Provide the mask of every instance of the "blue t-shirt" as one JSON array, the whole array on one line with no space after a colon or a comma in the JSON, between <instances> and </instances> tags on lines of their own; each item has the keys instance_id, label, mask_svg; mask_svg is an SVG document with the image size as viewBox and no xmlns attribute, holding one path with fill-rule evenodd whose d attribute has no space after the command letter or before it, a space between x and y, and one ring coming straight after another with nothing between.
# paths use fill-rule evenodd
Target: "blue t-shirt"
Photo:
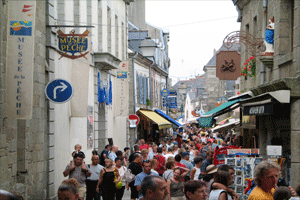
<instances>
[{"instance_id":1,"label":"blue t-shirt","mask_svg":"<svg viewBox=\"0 0 300 200\"><path fill-rule=\"evenodd\" d=\"M144 173L144 171L140 173L136 176L134 186L135 186L141 185L141 183L146 176L153 175L157 175L157 174L151 171L150 174L148 174ZM143 197L142 196L142 194L140 191L139 193L139 198Z\"/></svg>"},{"instance_id":2,"label":"blue t-shirt","mask_svg":"<svg viewBox=\"0 0 300 200\"><path fill-rule=\"evenodd\" d=\"M180 163L184 164L186 167L187 168L191 171L186 175L189 176L190 176L190 174L193 168L193 165L191 164L192 163L186 160L181 160Z\"/></svg>"},{"instance_id":3,"label":"blue t-shirt","mask_svg":"<svg viewBox=\"0 0 300 200\"><path fill-rule=\"evenodd\" d=\"M114 162L116 157L117 157L115 153L111 151L109 154L108 158L112 159Z\"/></svg>"}]
</instances>

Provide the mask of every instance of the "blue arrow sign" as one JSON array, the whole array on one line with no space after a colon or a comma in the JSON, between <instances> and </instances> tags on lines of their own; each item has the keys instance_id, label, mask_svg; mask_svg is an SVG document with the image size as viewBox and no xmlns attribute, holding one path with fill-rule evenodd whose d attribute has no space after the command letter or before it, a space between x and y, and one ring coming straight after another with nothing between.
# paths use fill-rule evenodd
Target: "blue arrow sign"
<instances>
[{"instance_id":1,"label":"blue arrow sign","mask_svg":"<svg viewBox=\"0 0 300 200\"><path fill-rule=\"evenodd\" d=\"M62 79L57 79L48 83L45 90L46 95L49 100L55 103L63 103L71 99L71 98L73 94L73 89L70 83Z\"/></svg>"}]
</instances>

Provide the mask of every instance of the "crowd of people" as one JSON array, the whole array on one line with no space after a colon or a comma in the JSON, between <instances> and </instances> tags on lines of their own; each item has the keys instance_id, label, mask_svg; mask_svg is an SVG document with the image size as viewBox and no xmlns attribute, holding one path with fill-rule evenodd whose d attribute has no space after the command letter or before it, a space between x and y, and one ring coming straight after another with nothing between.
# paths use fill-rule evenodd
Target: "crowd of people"
<instances>
[{"instance_id":1,"label":"crowd of people","mask_svg":"<svg viewBox=\"0 0 300 200\"><path fill-rule=\"evenodd\" d=\"M192 126L180 134L177 128L170 134L156 143L149 141L147 142L143 139L139 140L133 148L131 155L128 146L121 152L116 145L107 145L99 155L97 151L93 151L92 164L86 165L83 160L85 156L81 149L80 145L75 145L75 152L72 153L73 159L67 166L64 172L64 176L69 176L71 186L76 181L76 189L66 195L74 194L74 199L79 199L96 200L103 198L105 200L122 200L125 189L130 190L130 197L132 200L139 199L159 199L178 200L207 199L212 200L239 199L239 196L230 187L234 179L235 173L234 168L229 165L223 165L217 166L213 165L214 148L229 145L234 145L234 133L219 134L219 133L212 134L209 129L198 129ZM293 188L289 187L283 188L277 186L280 168L277 164L267 161L263 161L255 167L254 177L256 188L250 193L249 200L260 199L279 199L280 195L290 195L291 199L298 195ZM63 190L59 189L58 196L60 200L60 196L64 195ZM65 180L62 185L67 185Z\"/></svg>"},{"instance_id":2,"label":"crowd of people","mask_svg":"<svg viewBox=\"0 0 300 200\"><path fill-rule=\"evenodd\" d=\"M212 200L239 199L239 196L230 187L234 179L235 173L234 168L229 165L223 165L217 166L213 165L213 152L215 148L234 144L234 133L218 134L220 133L212 134L209 129L199 129L192 127L186 129L181 133L176 129L167 136L159 141L159 143L147 142L143 139L139 140L133 148L131 154L128 146L121 152L116 145L106 145L104 150L100 154L94 149L90 165L84 161L85 155L79 144L75 145L75 150L72 154L73 158L67 166L63 174L68 179L63 181L58 190L58 199L61 200L67 199L72 200L100 200L101 196L105 200L122 200L125 190L130 190L130 198L133 200L137 199L150 200L182 200L207 199ZM249 200L296 199L300 192L300 186L295 190L290 187L278 187L278 182L280 167L275 163L268 161L262 161L256 167L254 173L254 181L256 186L249 195ZM5 199L3 195L12 196L14 195L0 190L0 199Z\"/></svg>"}]
</instances>

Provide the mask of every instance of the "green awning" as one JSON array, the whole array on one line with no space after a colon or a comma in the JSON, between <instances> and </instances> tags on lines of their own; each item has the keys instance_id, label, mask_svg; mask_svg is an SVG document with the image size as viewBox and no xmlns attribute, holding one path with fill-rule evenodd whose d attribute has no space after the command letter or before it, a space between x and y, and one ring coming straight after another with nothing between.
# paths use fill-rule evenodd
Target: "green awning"
<instances>
[{"instance_id":1,"label":"green awning","mask_svg":"<svg viewBox=\"0 0 300 200\"><path fill-rule=\"evenodd\" d=\"M230 107L240 101L242 99L238 99L230 101L224 103L217 107L213 109L206 113L198 119L200 127L211 127L213 124L213 118L217 116L221 115L232 110Z\"/></svg>"}]
</instances>

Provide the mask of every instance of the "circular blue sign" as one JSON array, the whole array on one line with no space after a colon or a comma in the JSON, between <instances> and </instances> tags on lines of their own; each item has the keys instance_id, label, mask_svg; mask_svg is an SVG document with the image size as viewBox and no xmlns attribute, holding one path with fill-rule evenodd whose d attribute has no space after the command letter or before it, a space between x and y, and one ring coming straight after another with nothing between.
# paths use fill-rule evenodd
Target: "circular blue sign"
<instances>
[{"instance_id":1,"label":"circular blue sign","mask_svg":"<svg viewBox=\"0 0 300 200\"><path fill-rule=\"evenodd\" d=\"M169 96L170 93L168 89L163 89L161 92L161 96L165 97Z\"/></svg>"},{"instance_id":2,"label":"circular blue sign","mask_svg":"<svg viewBox=\"0 0 300 200\"><path fill-rule=\"evenodd\" d=\"M71 99L71 98L73 94L73 89L70 83L62 79L57 79L48 83L45 89L45 91L47 98L51 101L55 103L63 103Z\"/></svg>"}]
</instances>

